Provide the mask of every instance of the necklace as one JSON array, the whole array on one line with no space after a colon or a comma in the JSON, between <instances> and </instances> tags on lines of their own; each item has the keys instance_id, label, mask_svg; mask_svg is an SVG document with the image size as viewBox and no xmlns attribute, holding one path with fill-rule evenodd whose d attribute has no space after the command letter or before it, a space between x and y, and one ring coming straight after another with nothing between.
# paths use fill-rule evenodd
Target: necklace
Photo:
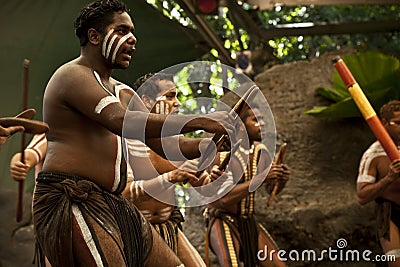
<instances>
[{"instance_id":1,"label":"necklace","mask_svg":"<svg viewBox=\"0 0 400 267\"><path fill-rule=\"evenodd\" d=\"M244 149L244 148L240 146L239 149L240 151L246 155L250 155L249 154L254 152L254 145L251 145L250 149Z\"/></svg>"}]
</instances>

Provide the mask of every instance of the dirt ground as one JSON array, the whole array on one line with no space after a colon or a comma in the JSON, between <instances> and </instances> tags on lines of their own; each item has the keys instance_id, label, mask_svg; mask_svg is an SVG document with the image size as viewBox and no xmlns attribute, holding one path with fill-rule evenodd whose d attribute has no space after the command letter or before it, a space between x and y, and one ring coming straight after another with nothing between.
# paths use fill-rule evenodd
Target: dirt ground
<instances>
[{"instance_id":1,"label":"dirt ground","mask_svg":"<svg viewBox=\"0 0 400 267\"><path fill-rule=\"evenodd\" d=\"M324 120L311 117L303 114L305 110L328 102L315 94L316 87L328 87L332 85L332 74L334 70L331 60L334 56L351 53L351 50L345 50L338 53L324 55L311 61L301 61L275 66L256 76L255 81L264 93L274 115L278 136L278 144L286 141L288 145L286 162L291 169L291 178L283 192L278 196L272 206L266 207L267 195L261 188L256 195L256 208L259 220L266 226L280 247L286 251L295 250L299 251L312 249L318 251L336 247L336 243L341 237L347 241L345 249L370 250L376 255L382 253L375 240L374 227L373 205L360 206L356 201L355 184L359 160L363 152L374 139L363 119L339 120ZM26 195L24 221L19 224L15 223L15 210L16 192L0 189L0 267L19 267L32 266L34 247L32 227L29 225L30 195ZM204 244L205 228L202 217L202 207L186 209L184 230L190 240L204 257ZM310 261L306 262L296 261L287 262L288 266L385 266L371 262L344 262L326 260L322 262ZM216 266L215 257L210 252L211 266Z\"/></svg>"}]
</instances>

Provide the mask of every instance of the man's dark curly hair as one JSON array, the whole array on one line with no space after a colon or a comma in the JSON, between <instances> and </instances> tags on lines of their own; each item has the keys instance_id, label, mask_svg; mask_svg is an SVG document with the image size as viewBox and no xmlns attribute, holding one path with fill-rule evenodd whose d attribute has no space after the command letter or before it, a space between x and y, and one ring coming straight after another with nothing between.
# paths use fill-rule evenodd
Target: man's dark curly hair
<instances>
[{"instance_id":1,"label":"man's dark curly hair","mask_svg":"<svg viewBox=\"0 0 400 267\"><path fill-rule=\"evenodd\" d=\"M400 101L398 100L392 100L382 106L380 110L380 115L381 119L384 119L388 121L394 116L394 112L396 112L400 111Z\"/></svg>"},{"instance_id":2,"label":"man's dark curly hair","mask_svg":"<svg viewBox=\"0 0 400 267\"><path fill-rule=\"evenodd\" d=\"M81 47L88 43L88 38L87 33L90 28L93 28L100 32L104 34L107 26L113 22L114 13L117 12L119 13L128 12L127 6L122 2L118 0L99 0L91 3L82 9L74 24L75 28L75 35L79 38Z\"/></svg>"},{"instance_id":3,"label":"man's dark curly hair","mask_svg":"<svg viewBox=\"0 0 400 267\"><path fill-rule=\"evenodd\" d=\"M136 80L134 84L134 88L141 98L144 94L145 95L153 99L156 99L157 95L161 90L158 86L156 82L160 80L168 80L173 82L173 76L172 74L162 73L147 73ZM145 83L144 87L142 85Z\"/></svg>"}]
</instances>

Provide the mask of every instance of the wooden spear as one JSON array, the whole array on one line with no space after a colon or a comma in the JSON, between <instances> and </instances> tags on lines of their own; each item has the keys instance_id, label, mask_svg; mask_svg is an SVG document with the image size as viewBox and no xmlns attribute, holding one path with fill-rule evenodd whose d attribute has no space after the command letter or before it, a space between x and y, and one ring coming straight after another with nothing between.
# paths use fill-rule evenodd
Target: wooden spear
<instances>
[{"instance_id":1,"label":"wooden spear","mask_svg":"<svg viewBox=\"0 0 400 267\"><path fill-rule=\"evenodd\" d=\"M28 59L24 59L23 64L24 71L23 74L23 110L27 110L28 94L29 71L29 65L30 61ZM16 221L19 222L22 220L23 212L23 201L24 185L24 181L22 181L24 180L18 181L18 199L17 208ZM26 133L22 132L21 137L21 163L25 163L24 151L25 149L25 134Z\"/></svg>"}]
</instances>

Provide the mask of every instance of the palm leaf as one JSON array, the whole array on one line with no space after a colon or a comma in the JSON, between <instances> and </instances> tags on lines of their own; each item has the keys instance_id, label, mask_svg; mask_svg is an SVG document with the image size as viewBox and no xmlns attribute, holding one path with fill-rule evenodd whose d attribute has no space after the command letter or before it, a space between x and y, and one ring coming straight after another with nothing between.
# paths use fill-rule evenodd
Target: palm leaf
<instances>
[{"instance_id":1,"label":"palm leaf","mask_svg":"<svg viewBox=\"0 0 400 267\"><path fill-rule=\"evenodd\" d=\"M387 101L399 98L400 86L400 62L397 58L377 52L373 52L369 51L352 55L344 56L343 59L349 69L362 89L369 99L374 108L379 109ZM316 92L320 95L336 103L329 106L321 106L305 111L305 114L318 117L335 118L340 118L357 117L361 115L351 97L339 74L336 71L333 75L333 88L317 88Z\"/></svg>"},{"instance_id":2,"label":"palm leaf","mask_svg":"<svg viewBox=\"0 0 400 267\"><path fill-rule=\"evenodd\" d=\"M324 118L343 118L360 117L361 114L355 103L351 97L350 97L329 106L318 106L304 112L305 114L317 117ZM397 88L385 88L387 89L378 90L374 92L366 94L371 104L376 111L379 111L380 107L385 103L391 100L398 99L399 97L399 93Z\"/></svg>"}]
</instances>

